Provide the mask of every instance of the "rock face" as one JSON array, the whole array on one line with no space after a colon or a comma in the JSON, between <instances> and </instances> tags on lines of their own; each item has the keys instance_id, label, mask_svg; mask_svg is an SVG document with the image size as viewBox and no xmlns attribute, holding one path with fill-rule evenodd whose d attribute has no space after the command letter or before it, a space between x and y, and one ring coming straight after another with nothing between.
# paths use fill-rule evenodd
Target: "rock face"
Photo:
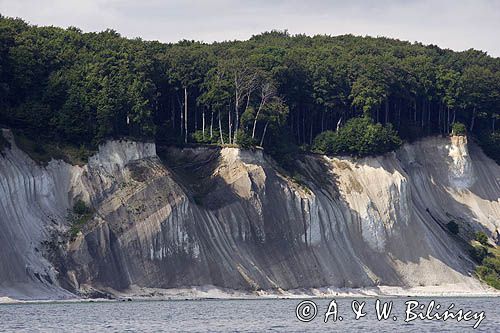
<instances>
[{"instance_id":1,"label":"rock face","mask_svg":"<svg viewBox=\"0 0 500 333\"><path fill-rule=\"evenodd\" d=\"M474 268L464 241L475 231L482 230L493 237L500 226L500 167L488 158L473 144L468 144L464 137L428 138L381 157L360 159L304 156L299 160L295 178L287 177L274 162L260 151L250 151L233 148L206 148L166 149L157 156L154 144L119 141L111 141L102 146L85 167L72 166L60 161L51 161L47 167L38 166L12 143L11 149L5 148L0 159L0 295L22 298L66 297L74 293L87 294L96 290L126 291L132 287L168 288L208 285L240 290L313 288L327 286L343 287L398 286L436 286L448 284L467 284L471 289L483 287L470 275ZM68 211L77 200L87 201L95 213L76 238L71 241L66 235L69 228ZM460 227L459 235L452 235L445 225L454 220ZM10 132L4 130L4 136L10 138Z\"/></svg>"}]
</instances>

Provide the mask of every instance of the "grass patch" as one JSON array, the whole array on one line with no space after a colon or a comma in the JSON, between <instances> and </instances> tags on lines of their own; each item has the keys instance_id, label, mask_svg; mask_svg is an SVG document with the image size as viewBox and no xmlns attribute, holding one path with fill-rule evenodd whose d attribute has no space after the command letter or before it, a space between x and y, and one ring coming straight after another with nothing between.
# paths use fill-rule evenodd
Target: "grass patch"
<instances>
[{"instance_id":1,"label":"grass patch","mask_svg":"<svg viewBox=\"0 0 500 333\"><path fill-rule=\"evenodd\" d=\"M72 209L68 212L68 216L67 218L71 225L69 233L71 240L74 240L78 234L83 228L91 219L94 213L92 209L82 200L77 200L74 205Z\"/></svg>"},{"instance_id":2,"label":"grass patch","mask_svg":"<svg viewBox=\"0 0 500 333\"><path fill-rule=\"evenodd\" d=\"M63 144L41 140L32 140L22 133L16 131L14 134L14 138L17 146L36 162L41 165L47 165L52 159L61 160L73 165L83 165L87 163L89 158L94 152L94 151L84 146L77 147L69 144Z\"/></svg>"}]
</instances>

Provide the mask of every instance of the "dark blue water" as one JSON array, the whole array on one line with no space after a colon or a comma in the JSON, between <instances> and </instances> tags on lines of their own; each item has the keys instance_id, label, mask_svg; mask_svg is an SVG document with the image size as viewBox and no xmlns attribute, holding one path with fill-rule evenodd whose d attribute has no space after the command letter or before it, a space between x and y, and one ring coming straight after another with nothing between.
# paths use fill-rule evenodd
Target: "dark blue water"
<instances>
[{"instance_id":1,"label":"dark blue water","mask_svg":"<svg viewBox=\"0 0 500 333\"><path fill-rule=\"evenodd\" d=\"M317 308L317 316L311 322L300 322L296 316L296 307L302 300L279 299L237 300L150 301L75 303L14 304L0 305L0 332L260 332L264 331L277 332L347 332L500 332L500 298L433 298L442 308L436 312L443 312L453 303L453 311L460 309L476 312L484 311L485 318L476 330L472 329L476 320L458 322L452 319L446 321L416 320L405 324L406 303L410 298L380 299L384 302L393 301L393 309L389 319L377 321L375 309L375 298L358 298L359 302L367 302L363 309L367 315L355 321L351 306L353 299L345 298L336 298L338 315L337 321L322 322L331 299L314 300ZM432 300L427 298L411 298L423 304L427 304ZM339 320L340 315L344 320Z\"/></svg>"}]
</instances>

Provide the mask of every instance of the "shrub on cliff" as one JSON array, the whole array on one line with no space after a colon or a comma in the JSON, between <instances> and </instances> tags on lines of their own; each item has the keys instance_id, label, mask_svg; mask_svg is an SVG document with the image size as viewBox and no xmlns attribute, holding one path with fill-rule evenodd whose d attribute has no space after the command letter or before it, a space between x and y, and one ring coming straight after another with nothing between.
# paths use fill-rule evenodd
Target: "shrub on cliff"
<instances>
[{"instance_id":1,"label":"shrub on cliff","mask_svg":"<svg viewBox=\"0 0 500 333\"><path fill-rule=\"evenodd\" d=\"M254 139L248 134L243 131L239 131L237 135L237 143L240 147L248 149L249 148L257 146L257 140Z\"/></svg>"},{"instance_id":2,"label":"shrub on cliff","mask_svg":"<svg viewBox=\"0 0 500 333\"><path fill-rule=\"evenodd\" d=\"M212 133L212 137L210 137L210 133L208 129L207 128L203 134L203 130L198 130L194 132L191 136L192 142L196 143L205 144L221 144L220 134L219 130L213 130ZM228 143L228 138L226 134L227 133L223 133L223 138L224 143Z\"/></svg>"},{"instance_id":3,"label":"shrub on cliff","mask_svg":"<svg viewBox=\"0 0 500 333\"><path fill-rule=\"evenodd\" d=\"M481 264L475 268L476 273L478 277L489 285L497 289L500 289L500 251L498 247L487 247L480 245L479 246L483 248L486 253L482 258L480 262Z\"/></svg>"},{"instance_id":4,"label":"shrub on cliff","mask_svg":"<svg viewBox=\"0 0 500 333\"><path fill-rule=\"evenodd\" d=\"M454 122L452 125L452 134L455 135L466 135L466 128L464 124L459 122Z\"/></svg>"},{"instance_id":5,"label":"shrub on cliff","mask_svg":"<svg viewBox=\"0 0 500 333\"><path fill-rule=\"evenodd\" d=\"M314 151L320 153L330 153L336 150L336 148L334 145L337 141L337 136L336 132L328 130L317 135L314 141L313 150Z\"/></svg>"},{"instance_id":6,"label":"shrub on cliff","mask_svg":"<svg viewBox=\"0 0 500 333\"><path fill-rule=\"evenodd\" d=\"M71 239L75 239L78 234L86 223L91 220L93 215L93 211L83 200L79 200L74 203L73 207L69 213L67 217L71 224L70 231L69 231Z\"/></svg>"},{"instance_id":7,"label":"shrub on cliff","mask_svg":"<svg viewBox=\"0 0 500 333\"><path fill-rule=\"evenodd\" d=\"M484 232L480 231L475 233L475 240L482 244L483 245L487 246L488 244L488 238L486 234Z\"/></svg>"},{"instance_id":8,"label":"shrub on cliff","mask_svg":"<svg viewBox=\"0 0 500 333\"><path fill-rule=\"evenodd\" d=\"M350 119L345 126L341 128L336 132L327 131L320 134L315 138L313 149L317 152L328 154L348 154L358 156L379 155L396 149L403 143L397 133L390 124L384 126L379 123L374 123L371 119L364 117Z\"/></svg>"}]
</instances>

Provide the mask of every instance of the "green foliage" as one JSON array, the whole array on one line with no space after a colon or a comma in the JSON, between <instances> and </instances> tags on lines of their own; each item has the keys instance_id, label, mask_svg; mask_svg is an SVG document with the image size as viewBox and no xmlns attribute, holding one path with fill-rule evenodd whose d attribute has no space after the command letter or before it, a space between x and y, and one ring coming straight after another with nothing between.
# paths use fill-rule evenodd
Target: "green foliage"
<instances>
[{"instance_id":1,"label":"green foliage","mask_svg":"<svg viewBox=\"0 0 500 333\"><path fill-rule=\"evenodd\" d=\"M251 135L246 133L242 131L239 131L237 135L237 142L240 147L248 149L249 148L255 147L257 145L257 141L251 137Z\"/></svg>"},{"instance_id":2,"label":"green foliage","mask_svg":"<svg viewBox=\"0 0 500 333\"><path fill-rule=\"evenodd\" d=\"M68 220L71 224L69 233L71 240L75 239L78 234L82 229L91 219L93 215L93 211L85 202L81 200L77 200L74 204L72 210L68 214Z\"/></svg>"},{"instance_id":3,"label":"green foliage","mask_svg":"<svg viewBox=\"0 0 500 333\"><path fill-rule=\"evenodd\" d=\"M338 132L327 132L316 137L313 150L327 154L349 154L357 156L361 156L376 155L395 150L400 146L402 142L397 133L390 124L385 126L379 123L375 124L367 117L360 117L349 120L344 127L340 128Z\"/></svg>"},{"instance_id":4,"label":"green foliage","mask_svg":"<svg viewBox=\"0 0 500 333\"><path fill-rule=\"evenodd\" d=\"M72 210L74 214L81 215L83 215L91 213L91 210L84 201L80 200L79 200L75 202L75 203Z\"/></svg>"},{"instance_id":5,"label":"green foliage","mask_svg":"<svg viewBox=\"0 0 500 333\"><path fill-rule=\"evenodd\" d=\"M456 123L452 123L452 135L459 135L463 136L466 135L466 128L464 124L459 122L454 122Z\"/></svg>"},{"instance_id":6,"label":"green foliage","mask_svg":"<svg viewBox=\"0 0 500 333\"><path fill-rule=\"evenodd\" d=\"M477 266L475 271L477 276L486 283L491 286L497 289L500 289L500 249L497 247L489 247L486 254L483 257L480 265ZM487 248L483 247L485 249Z\"/></svg>"},{"instance_id":7,"label":"green foliage","mask_svg":"<svg viewBox=\"0 0 500 333\"><path fill-rule=\"evenodd\" d=\"M83 165L88 162L88 159L95 151L86 147L82 144L79 148L71 144L50 142L40 138L36 141L28 138L28 136L21 132L14 132L14 138L17 146L27 154L29 155L31 159L42 165L46 165L53 159L62 160L73 165Z\"/></svg>"},{"instance_id":8,"label":"green foliage","mask_svg":"<svg viewBox=\"0 0 500 333\"><path fill-rule=\"evenodd\" d=\"M470 137L478 137L486 153L499 162L498 134L494 134L500 106L500 60L477 50L459 52L385 38L359 37L348 35L334 37L321 35L310 37L277 31L265 32L246 41L208 44L185 40L171 44L123 38L114 30L85 34L78 28L36 27L22 21L1 16L0 21L0 124L22 131L41 144L31 147L30 153L45 162L56 153L46 144L56 142L62 146L81 147L90 151L105 139L127 137L141 140L150 139L167 144L184 144L189 141L203 143L261 145L280 158L298 147L310 147L317 136L315 150L333 153L347 153L359 156L382 153L396 148L400 143L394 129L406 140L414 140L427 135L461 133L452 123L463 123ZM346 125L337 133L319 133L337 130L337 125L361 116L372 121L363 130L357 125ZM218 131L217 138L206 139L199 131ZM82 149L80 161L88 156Z\"/></svg>"},{"instance_id":9,"label":"green foliage","mask_svg":"<svg viewBox=\"0 0 500 333\"><path fill-rule=\"evenodd\" d=\"M480 231L475 233L475 240L482 244L482 245L486 245L485 246L489 244L487 235L484 232Z\"/></svg>"},{"instance_id":10,"label":"green foliage","mask_svg":"<svg viewBox=\"0 0 500 333\"><path fill-rule=\"evenodd\" d=\"M317 135L314 141L314 144L312 148L313 152L322 153L322 154L329 153L330 153L336 150L337 138L337 133L333 131L327 130Z\"/></svg>"},{"instance_id":11,"label":"green foliage","mask_svg":"<svg viewBox=\"0 0 500 333\"><path fill-rule=\"evenodd\" d=\"M64 157L60 150L43 142L42 140L35 141L28 138L25 134L18 132L14 132L14 138L17 146L27 154L35 161L40 164L45 165L52 159L63 159Z\"/></svg>"},{"instance_id":12,"label":"green foliage","mask_svg":"<svg viewBox=\"0 0 500 333\"><path fill-rule=\"evenodd\" d=\"M446 225L448 230L453 234L457 235L459 232L459 227L457 223L453 221L451 221Z\"/></svg>"},{"instance_id":13,"label":"green foliage","mask_svg":"<svg viewBox=\"0 0 500 333\"><path fill-rule=\"evenodd\" d=\"M202 130L195 131L191 136L192 141L196 143L207 144L220 144L221 142L220 137L220 133L217 129L212 132L212 137L210 137L210 132L206 128L204 135ZM224 142L228 142L227 134L226 136L224 132L223 135Z\"/></svg>"},{"instance_id":14,"label":"green foliage","mask_svg":"<svg viewBox=\"0 0 500 333\"><path fill-rule=\"evenodd\" d=\"M490 156L495 161L500 164L500 130L495 131L487 131L483 133L479 136L479 144L486 154Z\"/></svg>"},{"instance_id":15,"label":"green foliage","mask_svg":"<svg viewBox=\"0 0 500 333\"><path fill-rule=\"evenodd\" d=\"M500 272L500 257L497 256L492 253L492 255L488 257L483 260L483 265L497 272Z\"/></svg>"},{"instance_id":16,"label":"green foliage","mask_svg":"<svg viewBox=\"0 0 500 333\"><path fill-rule=\"evenodd\" d=\"M473 244L471 252L472 257L478 262L481 263L483 259L487 256L488 252L488 249L484 246L480 244Z\"/></svg>"},{"instance_id":17,"label":"green foliage","mask_svg":"<svg viewBox=\"0 0 500 333\"><path fill-rule=\"evenodd\" d=\"M266 148L266 152L271 155L276 162L285 170L290 173L294 173L296 168L296 158L300 151L299 147L295 144L291 138L291 134L285 129L280 129L280 130L272 132L269 139L274 143Z\"/></svg>"},{"instance_id":18,"label":"green foliage","mask_svg":"<svg viewBox=\"0 0 500 333\"><path fill-rule=\"evenodd\" d=\"M202 130L198 130L191 134L193 142L198 143L209 144L216 143L217 141L218 136L210 138L210 137L209 133L205 132L205 134Z\"/></svg>"}]
</instances>

